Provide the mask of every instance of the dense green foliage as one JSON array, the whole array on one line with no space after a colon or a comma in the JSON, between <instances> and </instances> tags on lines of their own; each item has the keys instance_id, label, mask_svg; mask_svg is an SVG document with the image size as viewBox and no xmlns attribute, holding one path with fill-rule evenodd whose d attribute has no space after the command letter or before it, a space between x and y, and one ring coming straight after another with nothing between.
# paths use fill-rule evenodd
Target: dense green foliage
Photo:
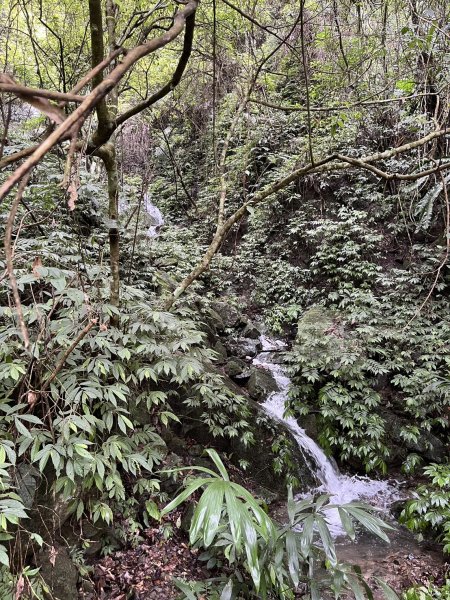
<instances>
[{"instance_id":1,"label":"dense green foliage","mask_svg":"<svg viewBox=\"0 0 450 600\"><path fill-rule=\"evenodd\" d=\"M428 482L418 487L415 493L415 498L407 502L406 506L401 515L401 521L404 523L412 530L423 534L431 531L444 545L444 551L450 554L450 469L448 465L440 465L432 464L423 470L427 476Z\"/></svg>"},{"instance_id":2,"label":"dense green foliage","mask_svg":"<svg viewBox=\"0 0 450 600\"><path fill-rule=\"evenodd\" d=\"M60 524L50 531L36 505L38 496L50 512L57 503L73 528L88 522L107 527L102 551L140 543L142 529L157 522L168 537L172 526L162 516L191 496L196 503L189 538L221 580L179 584L186 596L294 598L294 589L309 589L312 599L330 586L338 596L346 587L358 599L369 593L357 571L340 566L325 521L330 499L326 496L298 503L289 498L287 525L278 525L243 486L231 481L217 451L209 451L209 465L196 468L208 476L192 479L173 501L172 463L191 465L191 447L215 446L257 480L256 458L262 449L269 458L265 467L300 487L304 483L293 475L295 443L261 417L245 386L249 356L259 349L254 332L248 355L239 347L249 322L288 341L290 350L281 357L291 377L289 411L345 469L389 475L393 468L409 477L424 465L427 478L403 511L402 519L414 532L434 534L449 551L450 278L448 268L450 237L448 103L449 57L449 3L383 2L192 1L94 0L84 3L0 0L1 123L0 164L2 185L20 164L24 196L0 195L0 225L5 242L0 267L0 596L50 593L35 566L37 548L52 549ZM112 49L126 48L102 70L109 79L145 40L158 40L157 49L129 67L105 100L93 102L75 126L33 166L26 181L23 151L51 135L55 111L63 125L101 82L100 76L77 89L80 79ZM353 538L352 517L383 539L381 524L357 504L339 508L346 532ZM440 591L425 587L407 591L406 600L446 597L448 585ZM5 88L11 76L18 84L71 95L53 97ZM224 375L235 352L245 367L234 383ZM217 301L239 313L232 323L214 310ZM165 216L152 237L151 201ZM194 5L197 19L179 20L180 14ZM74 549L85 572L82 554L90 539ZM177 35L166 44L175 23L181 23ZM306 172L286 180L300 166ZM315 568L323 560L326 574Z\"/></svg>"},{"instance_id":3,"label":"dense green foliage","mask_svg":"<svg viewBox=\"0 0 450 600\"><path fill-rule=\"evenodd\" d=\"M450 596L450 583L447 581L445 585L439 588L431 583L429 586L422 586L408 590L404 596L405 600L447 600Z\"/></svg>"}]
</instances>

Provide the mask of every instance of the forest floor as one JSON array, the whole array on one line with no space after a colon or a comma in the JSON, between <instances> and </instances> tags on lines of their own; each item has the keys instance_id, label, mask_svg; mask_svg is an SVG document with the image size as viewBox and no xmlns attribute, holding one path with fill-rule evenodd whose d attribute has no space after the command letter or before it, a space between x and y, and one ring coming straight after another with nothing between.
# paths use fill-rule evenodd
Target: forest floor
<instances>
[{"instance_id":1,"label":"forest floor","mask_svg":"<svg viewBox=\"0 0 450 600\"><path fill-rule=\"evenodd\" d=\"M177 597L179 592L173 582L174 578L190 580L202 580L209 576L203 564L197 560L197 551L189 548L188 543L184 536L178 533L170 539L165 539L158 528L151 528L144 532L145 539L135 548L117 551L99 560L94 566L93 589L87 592L81 592L80 597L84 600L169 600Z\"/></svg>"},{"instance_id":2,"label":"forest floor","mask_svg":"<svg viewBox=\"0 0 450 600\"><path fill-rule=\"evenodd\" d=\"M205 563L199 561L197 551L189 548L186 537L179 531L170 540L164 538L157 527L144 531L145 540L135 548L117 551L94 564L93 590L79 594L83 600L173 600L180 594L173 582L174 578L189 580L203 580L213 575L205 570ZM338 553L341 560L358 563L364 576L370 581L372 577L380 577L390 585L399 593L415 585L422 585L432 581L439 585L444 584L449 565L445 563L438 548L418 544L413 548L407 547L405 539L400 533L390 546L378 544L372 537L356 545L345 545L340 548ZM372 580L375 590L374 599L383 598L382 593L376 590ZM359 559L355 561L355 552Z\"/></svg>"}]
</instances>

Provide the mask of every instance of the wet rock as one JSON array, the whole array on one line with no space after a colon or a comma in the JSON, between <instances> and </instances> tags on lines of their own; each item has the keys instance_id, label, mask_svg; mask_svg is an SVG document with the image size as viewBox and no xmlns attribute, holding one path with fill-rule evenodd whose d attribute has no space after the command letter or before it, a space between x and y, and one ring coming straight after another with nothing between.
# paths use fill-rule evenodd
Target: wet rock
<instances>
[{"instance_id":1,"label":"wet rock","mask_svg":"<svg viewBox=\"0 0 450 600\"><path fill-rule=\"evenodd\" d=\"M217 451L229 454L233 463L239 465L242 459L249 464L248 473L250 477L279 497L285 497L287 489L286 477L288 468L291 475L299 481L298 491L304 491L318 485L316 478L311 474L311 470L299 449L296 441L289 429L269 417L256 401L248 397L246 400L250 413L247 419L253 425L254 443L246 446L241 437L228 438L217 437L213 438L209 429L202 419L203 407L187 406L181 397L172 401L172 408L180 418L182 422L182 436L196 441L202 448L211 447L211 439ZM237 395L242 394L242 390L231 378L222 375L224 386ZM175 482L173 490L168 491L168 486L172 482L164 481L162 488L169 493L174 493L180 482ZM247 364L243 361L237 361L239 368ZM200 458L195 457L195 464L200 464ZM274 471L275 462L277 467Z\"/></svg>"},{"instance_id":2,"label":"wet rock","mask_svg":"<svg viewBox=\"0 0 450 600\"><path fill-rule=\"evenodd\" d=\"M231 354L241 359L246 358L252 358L256 356L261 350L261 344L259 339L244 338L240 338L237 340L231 340L227 343Z\"/></svg>"},{"instance_id":3,"label":"wet rock","mask_svg":"<svg viewBox=\"0 0 450 600\"><path fill-rule=\"evenodd\" d=\"M426 460L440 463L443 461L446 454L446 449L444 444L433 434L429 432L421 432L420 438L415 442L409 442L407 445L409 450L421 454Z\"/></svg>"},{"instance_id":4,"label":"wet rock","mask_svg":"<svg viewBox=\"0 0 450 600\"><path fill-rule=\"evenodd\" d=\"M251 370L247 369L234 377L233 379L238 385L242 387L248 384L248 382L251 376Z\"/></svg>"},{"instance_id":5,"label":"wet rock","mask_svg":"<svg viewBox=\"0 0 450 600\"><path fill-rule=\"evenodd\" d=\"M219 362L224 362L227 358L227 351L224 345L219 341L217 341L213 347L214 351L217 352Z\"/></svg>"},{"instance_id":6,"label":"wet rock","mask_svg":"<svg viewBox=\"0 0 450 600\"><path fill-rule=\"evenodd\" d=\"M307 415L303 416L299 420L300 426L304 429L308 436L312 438L313 440L317 441L319 436L319 430L316 415L312 414Z\"/></svg>"},{"instance_id":7,"label":"wet rock","mask_svg":"<svg viewBox=\"0 0 450 600\"><path fill-rule=\"evenodd\" d=\"M221 302L215 302L212 304L212 308L220 317L222 321L225 328L240 328L245 327L247 321L246 317L239 312L235 307L228 303L219 301Z\"/></svg>"},{"instance_id":8,"label":"wet rock","mask_svg":"<svg viewBox=\"0 0 450 600\"><path fill-rule=\"evenodd\" d=\"M244 360L237 358L230 358L226 363L224 368L227 375L232 379L236 378L244 372L248 370L248 365Z\"/></svg>"},{"instance_id":9,"label":"wet rock","mask_svg":"<svg viewBox=\"0 0 450 600\"><path fill-rule=\"evenodd\" d=\"M268 370L257 368L253 368L247 386L247 388L251 397L259 401L263 401L273 392L278 390L277 384L272 374Z\"/></svg>"},{"instance_id":10,"label":"wet rock","mask_svg":"<svg viewBox=\"0 0 450 600\"><path fill-rule=\"evenodd\" d=\"M261 335L261 331L256 327L256 325L251 322L248 322L244 329L242 333L245 338L255 339L259 339Z\"/></svg>"},{"instance_id":11,"label":"wet rock","mask_svg":"<svg viewBox=\"0 0 450 600\"><path fill-rule=\"evenodd\" d=\"M409 440L405 440L401 434L402 429L410 424L409 420L404 418L389 410L385 410L382 414L385 423L387 438L389 441L390 455L389 462L392 464L400 464L405 460L409 453L415 453L420 455L428 461L438 462L439 463L443 461L446 455L446 450L445 446L441 440L431 432L422 431L420 437L417 441Z\"/></svg>"},{"instance_id":12,"label":"wet rock","mask_svg":"<svg viewBox=\"0 0 450 600\"><path fill-rule=\"evenodd\" d=\"M210 346L214 346L217 340L217 334L216 330L212 327L210 322L204 322L200 324L200 329L206 334L208 342Z\"/></svg>"},{"instance_id":13,"label":"wet rock","mask_svg":"<svg viewBox=\"0 0 450 600\"><path fill-rule=\"evenodd\" d=\"M233 461L238 459L245 460L249 463L247 472L251 479L261 486L272 492L272 496L266 496L272 503L276 497L285 499L287 492L287 483L285 477L289 470L289 475L298 481L295 492L305 492L317 486L319 483L298 447L297 442L290 431L282 424L268 417L256 401L252 401L252 412L254 421L256 425L254 429L255 443L246 447L239 438L234 438L230 441ZM281 460L282 472L275 472L275 463L279 467Z\"/></svg>"},{"instance_id":14,"label":"wet rock","mask_svg":"<svg viewBox=\"0 0 450 600\"><path fill-rule=\"evenodd\" d=\"M225 328L224 320L218 312L209 306L204 312L204 316L211 326L219 332L223 332Z\"/></svg>"},{"instance_id":15,"label":"wet rock","mask_svg":"<svg viewBox=\"0 0 450 600\"><path fill-rule=\"evenodd\" d=\"M40 569L40 574L52 593L52 600L78 600L78 592L77 588L78 576L78 571L72 560L66 547L61 545L56 544L48 547L39 552L36 558L37 565Z\"/></svg>"}]
</instances>

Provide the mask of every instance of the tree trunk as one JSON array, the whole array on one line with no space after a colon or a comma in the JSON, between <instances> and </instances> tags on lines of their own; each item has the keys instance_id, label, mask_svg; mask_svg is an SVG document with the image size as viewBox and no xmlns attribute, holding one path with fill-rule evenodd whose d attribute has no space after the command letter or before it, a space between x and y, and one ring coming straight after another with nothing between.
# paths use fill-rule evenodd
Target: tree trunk
<instances>
[{"instance_id":1,"label":"tree trunk","mask_svg":"<svg viewBox=\"0 0 450 600\"><path fill-rule=\"evenodd\" d=\"M111 275L110 290L110 304L118 310L120 305L120 245L118 216L118 191L119 181L115 145L115 136L112 135L109 142L99 148L96 153L103 161L107 175L108 189L109 246ZM91 38L92 50L92 68L104 60L103 24L101 0L89 0ZM97 106L98 132L101 138L102 133L113 129L113 119L116 115L117 109L117 90L112 90L112 102L114 115L112 115L104 98ZM111 48L115 45L115 5L112 0L108 0L107 7L108 42ZM100 71L93 81L94 86L99 85L103 80L103 75ZM110 321L112 326L117 326L119 322L119 314L113 314Z\"/></svg>"},{"instance_id":2,"label":"tree trunk","mask_svg":"<svg viewBox=\"0 0 450 600\"><path fill-rule=\"evenodd\" d=\"M115 147L114 143L108 143L103 146L98 153L103 162L107 174L108 188L108 206L109 228L108 234L109 240L110 264L111 273L110 292L110 304L119 310L120 304L120 246L118 204L119 180ZM111 318L111 324L116 327L119 322L119 315L113 315Z\"/></svg>"}]
</instances>

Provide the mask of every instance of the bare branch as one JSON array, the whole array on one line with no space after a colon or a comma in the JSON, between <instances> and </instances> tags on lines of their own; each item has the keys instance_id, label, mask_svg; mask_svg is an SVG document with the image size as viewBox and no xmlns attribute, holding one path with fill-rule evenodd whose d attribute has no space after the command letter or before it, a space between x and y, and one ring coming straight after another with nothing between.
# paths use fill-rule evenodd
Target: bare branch
<instances>
[{"instance_id":1,"label":"bare branch","mask_svg":"<svg viewBox=\"0 0 450 600\"><path fill-rule=\"evenodd\" d=\"M0 187L0 203L16 183L22 179L57 143L66 138L74 125L80 126L95 107L120 81L134 64L144 57L173 41L182 31L188 18L197 10L198 0L190 0L183 9L176 14L172 27L162 35L130 50L123 59L99 85L89 94L85 98L78 108L53 132L49 136L33 153ZM98 140L98 146L102 145L107 140ZM96 144L96 135L92 143ZM111 130L108 137L112 134Z\"/></svg>"},{"instance_id":2,"label":"bare branch","mask_svg":"<svg viewBox=\"0 0 450 600\"><path fill-rule=\"evenodd\" d=\"M72 343L63 354L51 374L41 387L41 393L47 390L50 385L58 375L68 358L73 351L82 340L97 323L99 321L96 319L92 319L81 331Z\"/></svg>"},{"instance_id":3,"label":"bare branch","mask_svg":"<svg viewBox=\"0 0 450 600\"><path fill-rule=\"evenodd\" d=\"M98 73L103 71L113 60L126 51L122 48L118 48L105 59L83 77L74 87L69 94L75 95L85 87ZM0 169L5 167L31 155L40 147L40 143L30 147L29 147L5 157L0 160ZM50 127L44 135L44 139L50 134L54 127ZM61 109L67 102L63 101L59 105ZM68 139L71 135L67 135L64 139Z\"/></svg>"},{"instance_id":4,"label":"bare branch","mask_svg":"<svg viewBox=\"0 0 450 600\"><path fill-rule=\"evenodd\" d=\"M370 101L363 101L335 106L323 107L310 107L310 112L330 112L348 110L363 106L373 106L392 103L402 102L421 97L433 95L438 95L438 93L419 93L407 96L399 97L395 97ZM308 108L305 106L295 106L279 105L257 98L251 98L250 102L268 107L269 108L286 112L307 112Z\"/></svg>"},{"instance_id":5,"label":"bare branch","mask_svg":"<svg viewBox=\"0 0 450 600\"><path fill-rule=\"evenodd\" d=\"M63 93L55 91L44 90L39 88L32 88L16 84L0 83L0 92L9 93L13 93L23 99L30 97L37 97L68 102L75 102L80 103L84 100L84 96L68 93Z\"/></svg>"},{"instance_id":6,"label":"bare branch","mask_svg":"<svg viewBox=\"0 0 450 600\"><path fill-rule=\"evenodd\" d=\"M34 95L30 89L23 86L17 86L15 81L11 76L6 73L2 73L0 76L0 87L5 86L16 88L14 92L18 97L46 115L56 123L61 124L66 117L60 108L50 103L45 97L40 97L43 95ZM23 87L22 91L16 89Z\"/></svg>"},{"instance_id":7,"label":"bare branch","mask_svg":"<svg viewBox=\"0 0 450 600\"><path fill-rule=\"evenodd\" d=\"M168 94L178 85L186 68L191 54L192 48L195 25L195 13L194 13L186 19L186 25L184 39L183 50L179 60L178 64L170 81L157 92L151 96L124 113L117 117L115 124L116 128L133 116L148 108Z\"/></svg>"}]
</instances>

